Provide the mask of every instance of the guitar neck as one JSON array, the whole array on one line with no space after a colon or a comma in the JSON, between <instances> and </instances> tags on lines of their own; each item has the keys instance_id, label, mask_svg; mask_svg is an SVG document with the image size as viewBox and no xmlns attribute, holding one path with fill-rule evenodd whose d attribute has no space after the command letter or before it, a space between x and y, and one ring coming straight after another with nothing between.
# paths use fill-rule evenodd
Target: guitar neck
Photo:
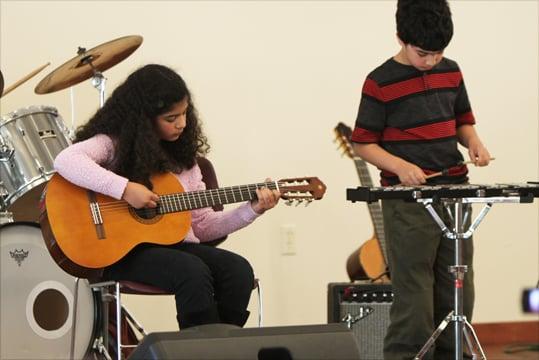
<instances>
[{"instance_id":1,"label":"guitar neck","mask_svg":"<svg viewBox=\"0 0 539 360\"><path fill-rule=\"evenodd\" d=\"M368 209L373 223L376 236L381 240L383 240L383 220L380 206L377 202L368 204ZM368 187L372 187L373 185L368 169L366 162L359 158L354 158L354 161L360 182L363 186Z\"/></svg>"},{"instance_id":2,"label":"guitar neck","mask_svg":"<svg viewBox=\"0 0 539 360\"><path fill-rule=\"evenodd\" d=\"M372 187L373 185L368 169L366 162L361 159L356 157L354 161L360 182L363 186L368 187Z\"/></svg>"},{"instance_id":3,"label":"guitar neck","mask_svg":"<svg viewBox=\"0 0 539 360\"><path fill-rule=\"evenodd\" d=\"M158 212L162 214L185 211L208 207L212 207L216 205L223 205L256 199L256 190L263 187L274 190L279 188L277 182L266 182L260 183L236 186L214 189L182 193L167 194L159 196L159 205Z\"/></svg>"}]
</instances>

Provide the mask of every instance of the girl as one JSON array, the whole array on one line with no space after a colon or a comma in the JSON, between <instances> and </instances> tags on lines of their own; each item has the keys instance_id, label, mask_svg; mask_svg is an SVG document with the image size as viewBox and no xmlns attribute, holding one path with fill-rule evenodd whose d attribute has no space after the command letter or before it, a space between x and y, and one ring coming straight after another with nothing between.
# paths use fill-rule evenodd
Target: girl
<instances>
[{"instance_id":1,"label":"girl","mask_svg":"<svg viewBox=\"0 0 539 360\"><path fill-rule=\"evenodd\" d=\"M187 191L205 190L205 185L195 157L207 154L209 146L202 132L192 98L183 79L171 69L161 65L147 65L134 72L113 93L87 124L78 129L74 143L59 154L55 161L55 167L59 174L74 184L125 201L135 208L157 207L158 195L152 192L150 178L154 173L172 172ZM280 196L278 190L257 189L257 200L245 203L233 210L216 212L209 208L193 210L191 228L183 242L170 246L143 244L136 247L121 260L105 269L104 280L128 280L146 283L173 292L175 296L179 328L183 329L197 325L221 322L243 326L249 315L247 308L254 281L252 268L246 259L229 251L208 246L201 246L201 242L214 240L246 226L267 210L276 206Z\"/></svg>"}]
</instances>

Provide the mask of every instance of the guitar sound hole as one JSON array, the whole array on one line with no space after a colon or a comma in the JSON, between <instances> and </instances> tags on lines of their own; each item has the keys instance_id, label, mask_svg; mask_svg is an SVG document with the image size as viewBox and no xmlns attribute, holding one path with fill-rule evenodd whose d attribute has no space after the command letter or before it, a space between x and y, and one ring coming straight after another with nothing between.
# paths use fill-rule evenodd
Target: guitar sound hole
<instances>
[{"instance_id":1,"label":"guitar sound hole","mask_svg":"<svg viewBox=\"0 0 539 360\"><path fill-rule=\"evenodd\" d=\"M155 218L160 215L158 212L159 208L155 208L148 208L134 209L133 207L132 211L140 218L146 220L150 220Z\"/></svg>"}]
</instances>

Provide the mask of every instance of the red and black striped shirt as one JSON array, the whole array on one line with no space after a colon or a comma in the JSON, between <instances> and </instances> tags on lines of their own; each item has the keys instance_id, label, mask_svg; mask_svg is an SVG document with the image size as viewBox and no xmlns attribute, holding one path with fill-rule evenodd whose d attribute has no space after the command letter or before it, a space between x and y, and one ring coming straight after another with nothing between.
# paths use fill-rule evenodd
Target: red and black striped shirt
<instances>
[{"instance_id":1,"label":"red and black striped shirt","mask_svg":"<svg viewBox=\"0 0 539 360\"><path fill-rule=\"evenodd\" d=\"M369 74L363 85L362 96L354 131L351 140L358 143L377 143L387 151L419 166L427 174L449 169L449 175L430 179L432 183L460 183L467 180L467 166L458 164L464 160L458 149L456 132L459 125L475 123L461 72L456 62L445 58L432 69L423 73L410 65L402 65L391 58ZM386 171L381 171L382 185L396 185L399 181L396 175Z\"/></svg>"}]
</instances>

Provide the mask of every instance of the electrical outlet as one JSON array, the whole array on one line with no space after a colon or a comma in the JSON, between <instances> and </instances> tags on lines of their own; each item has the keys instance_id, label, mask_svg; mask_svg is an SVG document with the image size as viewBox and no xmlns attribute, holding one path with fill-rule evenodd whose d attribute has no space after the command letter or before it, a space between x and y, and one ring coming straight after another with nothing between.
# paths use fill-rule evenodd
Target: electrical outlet
<instances>
[{"instance_id":1,"label":"electrical outlet","mask_svg":"<svg viewBox=\"0 0 539 360\"><path fill-rule=\"evenodd\" d=\"M297 251L296 240L296 226L293 224L286 224L281 226L281 247L280 245L281 251L281 255L295 255Z\"/></svg>"}]
</instances>

